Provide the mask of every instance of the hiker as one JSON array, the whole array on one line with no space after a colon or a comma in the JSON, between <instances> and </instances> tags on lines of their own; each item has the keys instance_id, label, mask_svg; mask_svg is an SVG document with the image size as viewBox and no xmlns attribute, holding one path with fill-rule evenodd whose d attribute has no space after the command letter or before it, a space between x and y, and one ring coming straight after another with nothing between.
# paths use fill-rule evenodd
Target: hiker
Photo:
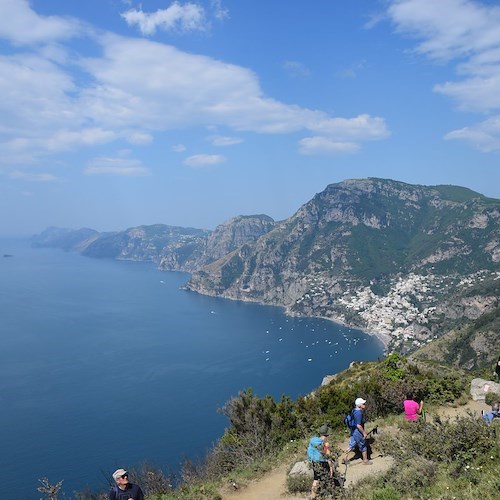
<instances>
[{"instance_id":1,"label":"hiker","mask_svg":"<svg viewBox=\"0 0 500 500\"><path fill-rule=\"evenodd\" d=\"M108 500L144 500L144 496L142 490L138 485L130 483L128 480L128 472L122 468L119 468L111 475L116 483L111 489L108 496Z\"/></svg>"},{"instance_id":2,"label":"hiker","mask_svg":"<svg viewBox=\"0 0 500 500\"><path fill-rule=\"evenodd\" d=\"M494 374L495 374L497 382L500 382L500 356L499 356L495 366Z\"/></svg>"},{"instance_id":3,"label":"hiker","mask_svg":"<svg viewBox=\"0 0 500 500\"><path fill-rule=\"evenodd\" d=\"M405 419L409 421L417 421L419 417L422 413L423 407L423 400L418 403L414 400L414 396L413 393L408 393L406 399L403 403L404 411L405 415Z\"/></svg>"},{"instance_id":4,"label":"hiker","mask_svg":"<svg viewBox=\"0 0 500 500\"><path fill-rule=\"evenodd\" d=\"M491 409L492 411L488 413L485 413L482 415L484 420L486 424L491 424L494 418L500 418L499 407L499 403L497 402L493 403Z\"/></svg>"},{"instance_id":5,"label":"hiker","mask_svg":"<svg viewBox=\"0 0 500 500\"><path fill-rule=\"evenodd\" d=\"M362 456L363 464L367 465L371 465L372 461L368 459L368 450L366 440L368 436L364 428L366 420L364 413L366 402L363 398L359 397L355 400L355 408L351 411L355 426L351 431L351 436L349 442L348 448L345 453L343 463L347 465L348 463L348 457L349 453L357 448L361 452Z\"/></svg>"},{"instance_id":6,"label":"hiker","mask_svg":"<svg viewBox=\"0 0 500 500\"><path fill-rule=\"evenodd\" d=\"M329 427L325 424L319 430L320 437L315 436L310 439L308 447L308 458L312 465L313 471L313 480L311 490L311 499L316 498L319 485L319 482L328 478L332 478L334 473L333 462L331 458L331 453L327 439L330 433Z\"/></svg>"}]
</instances>

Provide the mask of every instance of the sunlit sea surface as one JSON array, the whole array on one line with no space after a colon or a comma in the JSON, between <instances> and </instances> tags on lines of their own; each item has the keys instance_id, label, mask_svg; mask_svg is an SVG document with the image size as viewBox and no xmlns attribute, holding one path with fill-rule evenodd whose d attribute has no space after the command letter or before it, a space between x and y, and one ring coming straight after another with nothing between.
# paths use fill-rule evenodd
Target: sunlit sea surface
<instances>
[{"instance_id":1,"label":"sunlit sea surface","mask_svg":"<svg viewBox=\"0 0 500 500\"><path fill-rule=\"evenodd\" d=\"M183 457L200 457L223 432L228 422L217 410L230 398L249 386L260 396L305 395L319 385L324 375L344 370L352 360L374 360L382 355L383 347L376 338L325 320L287 317L280 308L207 297L179 289L189 279L189 274L158 271L153 264L92 259L54 249L31 249L27 240L0 240L0 477L5 499L38 499L42 495L36 491L39 478L46 477L53 483L64 479L63 490L68 498L87 487L107 489L106 476L118 467L133 467L146 462L176 471Z\"/></svg>"}]
</instances>

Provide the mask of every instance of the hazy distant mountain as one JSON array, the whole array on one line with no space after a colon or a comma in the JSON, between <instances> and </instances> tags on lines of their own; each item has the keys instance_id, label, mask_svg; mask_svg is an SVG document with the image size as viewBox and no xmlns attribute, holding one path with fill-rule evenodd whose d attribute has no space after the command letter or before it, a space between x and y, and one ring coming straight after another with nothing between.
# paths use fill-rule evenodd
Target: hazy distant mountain
<instances>
[{"instance_id":1,"label":"hazy distant mountain","mask_svg":"<svg viewBox=\"0 0 500 500\"><path fill-rule=\"evenodd\" d=\"M212 231L162 225L142 226L115 233L100 233L87 229L75 231L51 228L33 239L36 246L52 246L78 251L87 256L154 261L164 270L181 270L193 273L186 289L211 295L284 306L290 314L327 317L385 335L389 346L403 351L412 350L449 330L497 309L500 289L500 200L487 198L466 188L454 186L422 186L381 179L370 178L333 183L303 206L289 219L277 223L267 215L239 216L225 222Z\"/></svg>"},{"instance_id":2,"label":"hazy distant mountain","mask_svg":"<svg viewBox=\"0 0 500 500\"><path fill-rule=\"evenodd\" d=\"M261 236L275 227L273 219L265 215L238 216L223 223L213 231L164 225L160 224L130 228L124 231L100 233L91 229L81 229L75 230L52 227L31 238L34 247L53 247L76 251L86 256L97 258L110 258L124 260L151 261L159 264L161 270L173 270L192 271L216 260L246 243L255 241Z\"/></svg>"},{"instance_id":3,"label":"hazy distant mountain","mask_svg":"<svg viewBox=\"0 0 500 500\"><path fill-rule=\"evenodd\" d=\"M145 226L140 226L117 232L98 233L97 231L86 229L75 230L56 228L50 228L32 238L33 245L37 247L53 247L77 251L86 256L98 258L111 258L123 260L150 261L158 263L164 255L170 252L178 252L188 256L203 244L210 231L200 229L176 227L160 224Z\"/></svg>"},{"instance_id":4,"label":"hazy distant mountain","mask_svg":"<svg viewBox=\"0 0 500 500\"><path fill-rule=\"evenodd\" d=\"M100 233L92 229L84 228L76 230L52 227L49 227L40 234L32 237L31 242L32 246L37 248L46 247L54 247L69 251L71 250L76 251L81 243L84 241L90 241Z\"/></svg>"}]
</instances>

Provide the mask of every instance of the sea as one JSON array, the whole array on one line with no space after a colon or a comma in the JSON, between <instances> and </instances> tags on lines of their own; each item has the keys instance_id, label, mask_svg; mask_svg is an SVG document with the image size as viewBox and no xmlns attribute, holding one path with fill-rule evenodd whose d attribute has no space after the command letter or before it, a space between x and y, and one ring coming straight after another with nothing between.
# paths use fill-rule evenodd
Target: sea
<instances>
[{"instance_id":1,"label":"sea","mask_svg":"<svg viewBox=\"0 0 500 500\"><path fill-rule=\"evenodd\" d=\"M178 272L161 272L151 263L95 259L56 249L32 249L28 239L0 239L0 479L3 499L41 499L39 479L47 478L52 485L62 480L63 498L74 498L74 492L107 490L110 474L117 468L139 467L146 463L175 473L184 459L200 460L229 426L227 419L220 411L226 402L248 387L259 396L306 395L320 385L324 376L346 369L352 361L369 361L383 356L383 346L376 337L323 319L288 317L281 308L204 296L182 289L190 275Z\"/></svg>"}]
</instances>

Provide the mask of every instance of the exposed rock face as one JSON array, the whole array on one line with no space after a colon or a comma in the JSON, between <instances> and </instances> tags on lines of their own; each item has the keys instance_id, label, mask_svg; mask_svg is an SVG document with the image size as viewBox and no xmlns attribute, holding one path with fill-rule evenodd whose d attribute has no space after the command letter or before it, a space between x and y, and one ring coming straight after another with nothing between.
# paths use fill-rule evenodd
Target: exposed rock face
<instances>
[{"instance_id":1,"label":"exposed rock face","mask_svg":"<svg viewBox=\"0 0 500 500\"><path fill-rule=\"evenodd\" d=\"M256 215L254 216L238 216L225 222L217 227L214 231L210 233L202 244L191 254L190 258L182 263L182 270L189 271L193 271L215 261L239 248L246 243L252 243L275 227L275 223L273 219L265 215ZM172 263L176 253L163 256L160 262L160 269L167 270L180 269Z\"/></svg>"},{"instance_id":2,"label":"exposed rock face","mask_svg":"<svg viewBox=\"0 0 500 500\"><path fill-rule=\"evenodd\" d=\"M476 378L471 381L471 387L470 391L473 401L484 401L488 393L500 394L500 384L480 378Z\"/></svg>"},{"instance_id":3,"label":"exposed rock face","mask_svg":"<svg viewBox=\"0 0 500 500\"><path fill-rule=\"evenodd\" d=\"M449 186L426 187L379 179L347 180L329 186L287 219L253 243L249 242L213 263L194 272L187 288L202 293L235 299L255 301L285 306L290 314L328 317L390 335L395 344L409 344L413 349L441 328L437 323L444 312L448 319L473 318L498 306L498 289L480 289L476 297L458 298L468 289L495 282L500 270L496 258L499 252L499 201L489 199L464 188Z\"/></svg>"}]
</instances>

